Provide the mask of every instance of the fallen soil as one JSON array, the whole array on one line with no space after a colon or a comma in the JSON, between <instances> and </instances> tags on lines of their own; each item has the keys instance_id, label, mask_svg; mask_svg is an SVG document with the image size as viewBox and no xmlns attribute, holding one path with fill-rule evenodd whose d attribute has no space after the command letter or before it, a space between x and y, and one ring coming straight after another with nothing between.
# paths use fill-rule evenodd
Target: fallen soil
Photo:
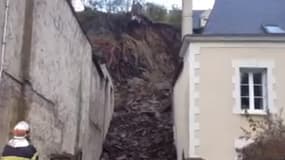
<instances>
[{"instance_id":1,"label":"fallen soil","mask_svg":"<svg viewBox=\"0 0 285 160\"><path fill-rule=\"evenodd\" d=\"M154 23L143 17L141 23L130 20L130 15L126 14L120 14L114 15L97 12L88 12L78 15L88 36L92 43L95 57L102 63L106 63L115 84L115 111L108 134L104 143L104 147L102 155L102 160L172 160L176 159L176 154L173 137L173 128L171 98L173 85L178 65L178 54L181 43L179 31L173 27L165 24Z\"/></svg>"}]
</instances>

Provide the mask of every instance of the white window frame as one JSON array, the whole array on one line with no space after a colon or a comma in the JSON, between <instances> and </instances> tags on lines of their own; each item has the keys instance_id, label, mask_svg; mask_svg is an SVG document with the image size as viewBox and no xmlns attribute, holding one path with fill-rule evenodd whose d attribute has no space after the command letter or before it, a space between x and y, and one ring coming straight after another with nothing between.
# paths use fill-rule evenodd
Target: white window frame
<instances>
[{"instance_id":1,"label":"white window frame","mask_svg":"<svg viewBox=\"0 0 285 160\"><path fill-rule=\"evenodd\" d=\"M276 113L277 111L276 107L274 102L276 98L276 94L273 88L273 87L276 82L275 83L275 78L273 74L273 70L275 66L274 61L272 60L261 60L251 59L248 59L244 60L234 60L232 61L232 65L234 69L234 74L232 78L232 80L234 87L233 96L234 102L233 113L238 114L246 114L261 115L265 115L267 109L272 113ZM266 69L266 83L267 81L266 92L267 90L265 108L262 110L255 109L251 109L245 110L246 109L241 109L241 100L240 81L240 77L241 69L243 68L262 69ZM249 93L252 94L249 96L253 96L253 93Z\"/></svg>"},{"instance_id":2,"label":"white window frame","mask_svg":"<svg viewBox=\"0 0 285 160\"><path fill-rule=\"evenodd\" d=\"M252 113L256 113L260 112L262 113L266 112L266 108L268 105L267 101L268 97L267 80L267 68L240 68L240 78L242 73L248 73L248 80L249 94L248 96L249 100L249 109L246 109L246 111ZM259 97L262 98L263 102L262 102L263 104L262 109L255 109L255 100L256 96L254 94L254 72L259 72L259 70L262 75L262 96ZM242 97L241 93L240 96L240 102L242 98ZM240 89L242 85L240 81ZM243 105L239 106L242 107L242 106Z\"/></svg>"}]
</instances>

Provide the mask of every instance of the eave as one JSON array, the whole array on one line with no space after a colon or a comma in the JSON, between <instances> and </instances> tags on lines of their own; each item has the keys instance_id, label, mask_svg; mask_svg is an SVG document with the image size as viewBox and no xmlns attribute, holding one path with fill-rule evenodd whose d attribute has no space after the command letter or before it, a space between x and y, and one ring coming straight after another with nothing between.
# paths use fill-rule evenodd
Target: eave
<instances>
[{"instance_id":1,"label":"eave","mask_svg":"<svg viewBox=\"0 0 285 160\"><path fill-rule=\"evenodd\" d=\"M200 34L202 35L185 35L183 39L182 46L179 53L179 55L182 59L184 57L187 51L188 47L190 43L205 42L213 42L217 43L221 42L225 43L230 42L251 43L284 43L285 41L285 34L267 34L269 35L261 34L212 34L206 35Z\"/></svg>"}]
</instances>

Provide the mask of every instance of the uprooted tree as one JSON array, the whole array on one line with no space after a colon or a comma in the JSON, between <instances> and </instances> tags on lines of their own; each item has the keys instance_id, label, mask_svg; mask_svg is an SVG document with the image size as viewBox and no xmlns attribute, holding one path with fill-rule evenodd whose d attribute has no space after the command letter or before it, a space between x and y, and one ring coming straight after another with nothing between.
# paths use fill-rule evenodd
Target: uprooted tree
<instances>
[{"instance_id":1,"label":"uprooted tree","mask_svg":"<svg viewBox=\"0 0 285 160\"><path fill-rule=\"evenodd\" d=\"M284 120L282 116L282 111L281 111L277 114L272 114L269 112L261 119L256 119L251 116L247 116L247 117L249 124L250 130L244 130L246 134L247 137L253 139L253 143L250 144L244 148L239 151L241 155L241 159L244 160L281 160L285 159L285 127ZM255 132L254 136L252 136L251 132Z\"/></svg>"},{"instance_id":2,"label":"uprooted tree","mask_svg":"<svg viewBox=\"0 0 285 160\"><path fill-rule=\"evenodd\" d=\"M96 10L99 10L104 11L110 13L114 13L125 12L125 13L130 11L132 7L132 5L139 3L143 3L145 1L143 0L88 0L88 2L89 6Z\"/></svg>"},{"instance_id":3,"label":"uprooted tree","mask_svg":"<svg viewBox=\"0 0 285 160\"><path fill-rule=\"evenodd\" d=\"M139 9L139 13L145 16L154 22L159 22L169 24L177 28L180 28L181 24L181 20L182 12L181 8L176 7L178 6L173 5L171 9L168 9L162 5L156 4L157 3L147 2L145 4L145 0L87 0L88 4L87 11L88 12L92 14L96 14L96 11L100 11L108 13L118 14L122 14L130 12L132 12Z\"/></svg>"}]
</instances>

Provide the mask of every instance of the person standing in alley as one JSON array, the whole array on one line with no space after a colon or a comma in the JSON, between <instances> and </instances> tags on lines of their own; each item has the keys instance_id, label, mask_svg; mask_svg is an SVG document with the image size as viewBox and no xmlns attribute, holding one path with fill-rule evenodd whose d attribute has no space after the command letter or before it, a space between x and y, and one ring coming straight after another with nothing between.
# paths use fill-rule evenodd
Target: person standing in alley
<instances>
[{"instance_id":1,"label":"person standing in alley","mask_svg":"<svg viewBox=\"0 0 285 160\"><path fill-rule=\"evenodd\" d=\"M38 160L38 156L36 148L31 144L29 140L30 128L28 123L24 121L22 121L17 123L13 130L13 137L4 148L3 151L2 155L1 160Z\"/></svg>"}]
</instances>

